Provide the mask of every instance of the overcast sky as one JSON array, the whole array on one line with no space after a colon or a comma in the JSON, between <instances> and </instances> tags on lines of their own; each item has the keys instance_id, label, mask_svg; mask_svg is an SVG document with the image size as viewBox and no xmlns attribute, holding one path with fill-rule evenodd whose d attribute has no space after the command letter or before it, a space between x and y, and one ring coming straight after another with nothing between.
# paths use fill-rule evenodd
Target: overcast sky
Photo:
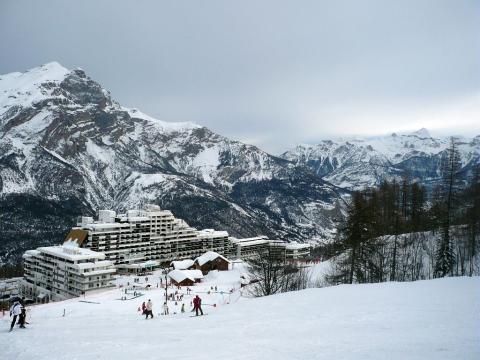
<instances>
[{"instance_id":1,"label":"overcast sky","mask_svg":"<svg viewBox=\"0 0 480 360\"><path fill-rule=\"evenodd\" d=\"M54 60L69 68L80 67L111 92L122 105L138 108L148 114L166 121L190 121L206 126L223 135L257 145L273 153L278 153L298 142L310 143L333 136L370 135L427 128L434 134L480 135L480 1L443 0L315 1L246 0L238 1L157 1L44 1L1 0L0 5L0 73L24 70Z\"/></svg>"}]
</instances>

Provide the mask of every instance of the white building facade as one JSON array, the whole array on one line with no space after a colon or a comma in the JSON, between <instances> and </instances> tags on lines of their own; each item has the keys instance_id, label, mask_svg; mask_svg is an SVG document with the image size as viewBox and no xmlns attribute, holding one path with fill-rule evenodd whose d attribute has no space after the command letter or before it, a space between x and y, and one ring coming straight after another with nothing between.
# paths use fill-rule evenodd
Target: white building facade
<instances>
[{"instance_id":1,"label":"white building facade","mask_svg":"<svg viewBox=\"0 0 480 360\"><path fill-rule=\"evenodd\" d=\"M88 249L77 248L69 246L50 246L26 251L23 256L24 266L24 277L20 284L21 292L24 296L32 299L37 302L57 301L79 296L86 294L91 291L113 287L112 283L116 269L112 261L105 260L105 255Z\"/></svg>"},{"instance_id":2,"label":"white building facade","mask_svg":"<svg viewBox=\"0 0 480 360\"><path fill-rule=\"evenodd\" d=\"M111 260L120 269L130 269L135 264L157 261L158 265L169 263L174 260L179 260L197 257L206 251L210 250L225 254L229 253L230 245L227 232L208 229L199 231L187 224L184 220L175 218L169 210L161 210L157 205L148 205L144 210L130 210L125 214L117 214L113 211L100 209L98 221L94 221L92 217L82 217L76 227L72 229L65 239L65 243L75 242L79 247L85 248L104 253L107 260Z\"/></svg>"}]
</instances>

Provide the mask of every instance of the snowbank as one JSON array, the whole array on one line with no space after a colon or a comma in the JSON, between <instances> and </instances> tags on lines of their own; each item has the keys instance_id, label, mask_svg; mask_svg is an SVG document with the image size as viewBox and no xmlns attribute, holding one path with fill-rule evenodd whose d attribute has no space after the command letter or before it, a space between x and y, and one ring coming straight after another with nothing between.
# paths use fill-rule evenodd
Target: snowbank
<instances>
[{"instance_id":1,"label":"snowbank","mask_svg":"<svg viewBox=\"0 0 480 360\"><path fill-rule=\"evenodd\" d=\"M390 283L359 285L347 285L318 289L312 289L256 299L244 299L234 304L212 307L204 296L204 310L209 316L191 319L190 313L165 316L157 316L162 304L163 289L151 290L143 297L130 301L118 301L111 297L120 290L112 290L90 299L98 303L83 303L73 300L39 306L32 310L29 320L31 324L26 330L17 329L7 334L9 316L1 321L0 347L3 359L116 359L120 360L139 359L210 359L214 358L237 359L389 359L480 359L480 278L452 278L406 283ZM139 304L149 298L153 300L155 319L146 320L136 312ZM65 308L66 316L61 317Z\"/></svg>"}]
</instances>

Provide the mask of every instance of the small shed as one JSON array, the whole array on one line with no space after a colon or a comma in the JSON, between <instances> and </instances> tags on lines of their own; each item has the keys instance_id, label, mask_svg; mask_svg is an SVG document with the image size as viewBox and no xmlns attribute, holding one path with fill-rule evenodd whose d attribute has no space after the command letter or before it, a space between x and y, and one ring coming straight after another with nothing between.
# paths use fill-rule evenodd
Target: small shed
<instances>
[{"instance_id":1,"label":"small shed","mask_svg":"<svg viewBox=\"0 0 480 360\"><path fill-rule=\"evenodd\" d=\"M202 271L203 274L207 274L210 271L214 270L225 271L229 270L230 261L221 255L213 251L209 251L195 259L195 268Z\"/></svg>"},{"instance_id":2,"label":"small shed","mask_svg":"<svg viewBox=\"0 0 480 360\"><path fill-rule=\"evenodd\" d=\"M168 273L168 277L170 278L172 283L177 286L191 286L198 282L200 282L203 278L203 273L199 270L173 270Z\"/></svg>"},{"instance_id":3,"label":"small shed","mask_svg":"<svg viewBox=\"0 0 480 360\"><path fill-rule=\"evenodd\" d=\"M170 266L177 270L184 270L193 269L195 268L194 263L194 261L189 259L185 259L187 260L176 261L172 261Z\"/></svg>"}]
</instances>

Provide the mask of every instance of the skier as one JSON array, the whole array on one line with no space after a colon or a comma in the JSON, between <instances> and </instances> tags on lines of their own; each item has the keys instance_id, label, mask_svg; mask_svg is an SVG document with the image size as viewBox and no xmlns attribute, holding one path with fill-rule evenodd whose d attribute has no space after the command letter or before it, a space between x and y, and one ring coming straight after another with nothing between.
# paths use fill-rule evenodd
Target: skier
<instances>
[{"instance_id":1,"label":"skier","mask_svg":"<svg viewBox=\"0 0 480 360\"><path fill-rule=\"evenodd\" d=\"M169 310L168 306L166 302L164 302L163 309L163 313L164 315L168 315L169 314Z\"/></svg>"},{"instance_id":2,"label":"skier","mask_svg":"<svg viewBox=\"0 0 480 360\"><path fill-rule=\"evenodd\" d=\"M201 299L197 294L193 301L194 309L196 313L196 316L198 316L198 312L200 311L201 315L203 315L203 311L201 307Z\"/></svg>"},{"instance_id":3,"label":"skier","mask_svg":"<svg viewBox=\"0 0 480 360\"><path fill-rule=\"evenodd\" d=\"M185 304L183 303L182 302L181 313L185 313Z\"/></svg>"},{"instance_id":4,"label":"skier","mask_svg":"<svg viewBox=\"0 0 480 360\"><path fill-rule=\"evenodd\" d=\"M153 317L153 304L150 299L149 299L146 305L146 318L147 320L149 315L150 315L152 319Z\"/></svg>"},{"instance_id":5,"label":"skier","mask_svg":"<svg viewBox=\"0 0 480 360\"><path fill-rule=\"evenodd\" d=\"M145 315L146 313L146 305L144 301L142 304L142 308L141 306L142 310L142 315Z\"/></svg>"},{"instance_id":6,"label":"skier","mask_svg":"<svg viewBox=\"0 0 480 360\"><path fill-rule=\"evenodd\" d=\"M10 331L12 331L16 322L17 318L21 313L21 306L20 302L16 301L15 301L13 305L11 306L10 311L10 317L14 316L13 317L11 324Z\"/></svg>"},{"instance_id":7,"label":"skier","mask_svg":"<svg viewBox=\"0 0 480 360\"><path fill-rule=\"evenodd\" d=\"M22 299L20 302L21 308L21 312L19 316L19 327L21 328L25 328L26 320L26 316L25 299L23 296Z\"/></svg>"}]
</instances>

